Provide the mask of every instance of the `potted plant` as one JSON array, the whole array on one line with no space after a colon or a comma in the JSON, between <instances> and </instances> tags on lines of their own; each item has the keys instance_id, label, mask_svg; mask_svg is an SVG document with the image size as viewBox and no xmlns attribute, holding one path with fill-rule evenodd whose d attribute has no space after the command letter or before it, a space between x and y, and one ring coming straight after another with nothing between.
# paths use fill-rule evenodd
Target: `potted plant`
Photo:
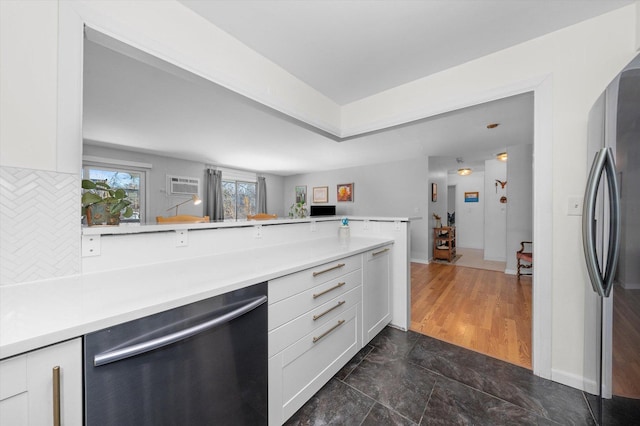
<instances>
[{"instance_id":1,"label":"potted plant","mask_svg":"<svg viewBox=\"0 0 640 426\"><path fill-rule=\"evenodd\" d=\"M300 201L295 203L290 207L289 216L291 218L304 218L307 216L308 212L307 211L306 204L304 201Z\"/></svg>"},{"instance_id":2,"label":"potted plant","mask_svg":"<svg viewBox=\"0 0 640 426\"><path fill-rule=\"evenodd\" d=\"M115 189L111 188L106 182L100 181L95 182L87 179L82 179L82 186L84 190L82 196L82 209L87 219L88 226L101 225L119 225L121 212L125 218L132 217L133 211L130 206L131 201L127 199L127 193L121 188Z\"/></svg>"}]
</instances>

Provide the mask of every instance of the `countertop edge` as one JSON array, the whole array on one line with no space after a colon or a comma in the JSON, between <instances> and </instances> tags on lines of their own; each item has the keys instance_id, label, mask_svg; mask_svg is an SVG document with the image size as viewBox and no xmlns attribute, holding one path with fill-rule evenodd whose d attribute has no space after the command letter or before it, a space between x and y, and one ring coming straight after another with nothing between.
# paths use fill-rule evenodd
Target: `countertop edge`
<instances>
[{"instance_id":1,"label":"countertop edge","mask_svg":"<svg viewBox=\"0 0 640 426\"><path fill-rule=\"evenodd\" d=\"M288 263L277 264L263 270L245 274L240 278L225 278L221 284L207 289L199 288L201 281L192 289L187 288L179 295L157 300L149 303L137 302L137 306L81 321L71 322L58 328L44 332L25 332L25 337L15 338L6 343L0 341L0 360L64 341L79 337L91 332L201 300L261 282L267 281L338 259L363 253L393 243L393 239L352 237L351 243L356 243L353 249L346 249L337 239L327 239L333 241L329 246L341 249L330 255L323 254ZM105 279L105 276L113 274L113 270L105 273L95 273L0 287L3 300L11 299L11 292L23 292L29 295L29 285L36 291L38 286L52 286L66 283L70 288L84 289L82 279L97 278ZM211 259L204 258L176 261L172 266L177 268L195 261L224 261L228 256L240 255L240 253L229 253L222 255L207 256ZM0 321L0 336L6 336L6 331L13 312L7 312L7 306L3 306ZM278 257L273 251L284 252L288 250L295 250L299 243L256 249L256 251L269 251L272 257ZM28 313L37 309L39 303L44 305L47 301L33 300L34 307L20 307ZM143 273L154 265L146 265L139 268L129 268L127 272ZM57 295L64 300L65 295ZM202 278L195 277L194 282ZM122 306L130 306L124 302ZM78 299L83 300L84 295ZM33 326L38 324L27 324Z\"/></svg>"}]
</instances>

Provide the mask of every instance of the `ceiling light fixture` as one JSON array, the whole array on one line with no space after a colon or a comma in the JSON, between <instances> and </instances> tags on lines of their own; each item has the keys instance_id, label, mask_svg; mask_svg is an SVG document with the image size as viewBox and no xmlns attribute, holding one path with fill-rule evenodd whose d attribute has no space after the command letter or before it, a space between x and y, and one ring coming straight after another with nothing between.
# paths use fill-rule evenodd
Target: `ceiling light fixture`
<instances>
[{"instance_id":1,"label":"ceiling light fixture","mask_svg":"<svg viewBox=\"0 0 640 426\"><path fill-rule=\"evenodd\" d=\"M499 123L491 123L486 126L488 130L489 129L494 129L498 127L499 125Z\"/></svg>"},{"instance_id":2,"label":"ceiling light fixture","mask_svg":"<svg viewBox=\"0 0 640 426\"><path fill-rule=\"evenodd\" d=\"M507 152L501 152L496 155L496 159L503 162L506 162L508 158L508 156Z\"/></svg>"},{"instance_id":3,"label":"ceiling light fixture","mask_svg":"<svg viewBox=\"0 0 640 426\"><path fill-rule=\"evenodd\" d=\"M461 176L466 176L471 174L472 173L472 169L467 167L462 167L458 169L457 173ZM455 159L457 160L455 161L459 164L458 165L462 166L464 162L463 158L459 157Z\"/></svg>"}]
</instances>

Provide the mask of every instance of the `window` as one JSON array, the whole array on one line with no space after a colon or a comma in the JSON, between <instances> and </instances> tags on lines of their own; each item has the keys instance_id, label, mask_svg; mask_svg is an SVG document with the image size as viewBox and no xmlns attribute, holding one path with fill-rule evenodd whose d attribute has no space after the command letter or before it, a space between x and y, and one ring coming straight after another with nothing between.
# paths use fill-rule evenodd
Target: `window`
<instances>
[{"instance_id":1,"label":"window","mask_svg":"<svg viewBox=\"0 0 640 426\"><path fill-rule=\"evenodd\" d=\"M222 184L223 193L224 215L225 220L230 219L246 219L248 215L252 215L256 214L256 205L257 183L253 182L235 181L223 179Z\"/></svg>"},{"instance_id":2,"label":"window","mask_svg":"<svg viewBox=\"0 0 640 426\"><path fill-rule=\"evenodd\" d=\"M145 202L145 181L146 173L142 171L122 169L109 166L96 166L85 164L83 168L83 179L87 179L95 181L104 181L109 184L112 188L121 188L125 190L131 203L131 207L133 210L133 215L129 218L121 217L121 222L138 223L144 223L145 219Z\"/></svg>"}]
</instances>

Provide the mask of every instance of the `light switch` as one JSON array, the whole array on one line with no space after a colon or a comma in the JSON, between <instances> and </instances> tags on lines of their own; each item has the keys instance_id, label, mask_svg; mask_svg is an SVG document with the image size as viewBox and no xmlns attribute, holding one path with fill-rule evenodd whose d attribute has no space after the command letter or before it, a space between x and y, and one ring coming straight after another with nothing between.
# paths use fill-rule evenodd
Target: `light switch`
<instances>
[{"instance_id":1,"label":"light switch","mask_svg":"<svg viewBox=\"0 0 640 426\"><path fill-rule=\"evenodd\" d=\"M568 200L568 215L573 215L578 216L582 215L583 203L583 198L579 196L570 196Z\"/></svg>"}]
</instances>

